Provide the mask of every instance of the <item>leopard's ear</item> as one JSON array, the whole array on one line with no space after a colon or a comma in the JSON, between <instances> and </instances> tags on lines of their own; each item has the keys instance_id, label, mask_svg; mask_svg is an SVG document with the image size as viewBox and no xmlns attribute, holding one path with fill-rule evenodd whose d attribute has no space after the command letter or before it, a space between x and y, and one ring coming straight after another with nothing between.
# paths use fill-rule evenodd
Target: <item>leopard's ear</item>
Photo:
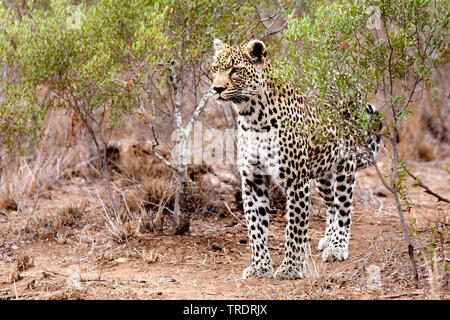
<instances>
[{"instance_id":1,"label":"leopard's ear","mask_svg":"<svg viewBox=\"0 0 450 320\"><path fill-rule=\"evenodd\" d=\"M216 59L218 55L226 45L222 40L218 39L214 39L213 43L214 51L215 51L214 55L214 59Z\"/></svg>"},{"instance_id":2,"label":"leopard's ear","mask_svg":"<svg viewBox=\"0 0 450 320\"><path fill-rule=\"evenodd\" d=\"M217 51L221 51L225 45L223 41L219 39L215 38L213 42L214 49L217 53Z\"/></svg>"},{"instance_id":3,"label":"leopard's ear","mask_svg":"<svg viewBox=\"0 0 450 320\"><path fill-rule=\"evenodd\" d=\"M261 63L266 56L266 47L264 43L262 41L258 40L253 40L248 43L247 48L247 55L251 61L258 63Z\"/></svg>"}]
</instances>

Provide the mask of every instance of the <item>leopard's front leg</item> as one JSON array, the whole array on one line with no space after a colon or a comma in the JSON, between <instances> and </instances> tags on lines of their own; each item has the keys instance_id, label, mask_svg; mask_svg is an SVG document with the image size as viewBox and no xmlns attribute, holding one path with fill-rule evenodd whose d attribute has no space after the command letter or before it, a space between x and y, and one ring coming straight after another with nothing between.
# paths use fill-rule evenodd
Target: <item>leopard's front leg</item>
<instances>
[{"instance_id":1,"label":"leopard's front leg","mask_svg":"<svg viewBox=\"0 0 450 320\"><path fill-rule=\"evenodd\" d=\"M327 218L326 223L325 234L323 238L319 241L318 245L318 249L323 251L327 248L330 241L334 233L335 217L336 210L335 203L335 193L334 189L335 183L335 176L333 173L329 173L317 179L317 188L322 199L325 204L326 208Z\"/></svg>"},{"instance_id":2,"label":"leopard's front leg","mask_svg":"<svg viewBox=\"0 0 450 320\"><path fill-rule=\"evenodd\" d=\"M255 277L260 278L271 278L273 273L272 260L271 260L267 244L269 217L269 211L270 205L267 186L266 187L264 176L250 171L248 167L244 167L241 171L242 183L242 195L248 233L249 242L252 253L252 261L251 266L247 267L243 272L243 278Z\"/></svg>"},{"instance_id":3,"label":"leopard's front leg","mask_svg":"<svg viewBox=\"0 0 450 320\"><path fill-rule=\"evenodd\" d=\"M342 159L337 166L336 175L336 181L334 191L334 199L336 211L332 233L328 245L324 250L322 256L322 261L333 261L337 260L341 261L347 259L348 255L349 240L350 236L351 216L353 205L353 193L355 182L355 177L356 161L353 156L352 158Z\"/></svg>"},{"instance_id":4,"label":"leopard's front leg","mask_svg":"<svg viewBox=\"0 0 450 320\"><path fill-rule=\"evenodd\" d=\"M287 221L285 247L285 257L282 263L275 273L275 279L296 279L303 278L305 274L305 247L307 244L307 232L309 223L310 187L309 177L305 175L306 176L293 180L288 179L286 187L287 207Z\"/></svg>"}]
</instances>

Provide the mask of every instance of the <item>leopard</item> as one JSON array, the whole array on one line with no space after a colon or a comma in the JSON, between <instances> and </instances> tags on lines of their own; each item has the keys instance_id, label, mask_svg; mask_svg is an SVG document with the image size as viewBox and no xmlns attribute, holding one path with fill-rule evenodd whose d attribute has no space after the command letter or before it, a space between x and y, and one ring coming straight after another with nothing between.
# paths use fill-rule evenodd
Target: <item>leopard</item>
<instances>
[{"instance_id":1,"label":"leopard","mask_svg":"<svg viewBox=\"0 0 450 320\"><path fill-rule=\"evenodd\" d=\"M229 45L216 38L213 42L214 53L211 64L212 84L210 93L218 103L231 105L236 116L237 138L237 163L249 244L251 251L251 265L243 270L242 278L273 278L281 280L302 279L306 274L305 264L308 240L307 235L310 217L312 186L313 180L326 209L325 235L319 240L317 248L322 251L322 260L327 263L348 259L351 220L356 170L370 166L376 158L380 144L381 135L379 130L370 133L362 143L356 141L354 135L336 135L338 129L331 119L323 121L322 107L310 93L302 91L288 81L279 81L267 56L266 47L263 41L256 39L240 45ZM274 181L283 190L286 197L286 222L283 260L275 272L268 246L270 202L268 179ZM349 101L337 101L333 106L349 118ZM369 117L379 116L373 104L365 103L365 111ZM316 128L321 128L323 139L317 140Z\"/></svg>"}]
</instances>

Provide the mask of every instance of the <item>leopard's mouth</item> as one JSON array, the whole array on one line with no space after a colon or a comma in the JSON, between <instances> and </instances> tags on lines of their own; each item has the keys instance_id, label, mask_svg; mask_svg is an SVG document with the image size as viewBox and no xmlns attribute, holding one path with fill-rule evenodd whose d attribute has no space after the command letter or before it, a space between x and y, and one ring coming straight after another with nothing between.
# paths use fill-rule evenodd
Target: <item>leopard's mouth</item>
<instances>
[{"instance_id":1,"label":"leopard's mouth","mask_svg":"<svg viewBox=\"0 0 450 320\"><path fill-rule=\"evenodd\" d=\"M247 102L249 101L249 97L246 95L244 95L243 90L239 89L228 99L237 104L243 102Z\"/></svg>"},{"instance_id":2,"label":"leopard's mouth","mask_svg":"<svg viewBox=\"0 0 450 320\"><path fill-rule=\"evenodd\" d=\"M214 96L216 100L221 101L228 101L232 100L233 97L228 95L224 95L223 93L215 93Z\"/></svg>"},{"instance_id":3,"label":"leopard's mouth","mask_svg":"<svg viewBox=\"0 0 450 320\"><path fill-rule=\"evenodd\" d=\"M237 89L233 90L228 90L220 93L214 92L214 96L216 100L221 101L230 101L237 104L242 102L246 102L250 99L245 94L244 96L244 91L241 89Z\"/></svg>"},{"instance_id":4,"label":"leopard's mouth","mask_svg":"<svg viewBox=\"0 0 450 320\"><path fill-rule=\"evenodd\" d=\"M230 101L234 103L238 104L242 102L246 102L249 101L249 97L243 94L243 90L239 89L237 90L232 91L234 92L229 92L226 97L224 97L225 100Z\"/></svg>"},{"instance_id":5,"label":"leopard's mouth","mask_svg":"<svg viewBox=\"0 0 450 320\"><path fill-rule=\"evenodd\" d=\"M221 101L225 101L229 100L227 98L223 96L223 93L219 93L213 90L212 89L213 96L215 100Z\"/></svg>"}]
</instances>

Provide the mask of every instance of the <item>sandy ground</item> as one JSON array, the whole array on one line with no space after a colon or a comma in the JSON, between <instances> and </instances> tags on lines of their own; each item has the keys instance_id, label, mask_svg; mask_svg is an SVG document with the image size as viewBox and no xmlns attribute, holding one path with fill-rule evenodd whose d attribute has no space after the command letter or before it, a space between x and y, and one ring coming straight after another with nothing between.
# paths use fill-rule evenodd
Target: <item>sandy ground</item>
<instances>
[{"instance_id":1,"label":"sandy ground","mask_svg":"<svg viewBox=\"0 0 450 320\"><path fill-rule=\"evenodd\" d=\"M372 167L358 173L355 195L349 256L345 262L321 263L321 252L315 248L325 228L325 209L318 204L317 195L313 196L313 207L309 233L311 252L307 259L307 276L303 279L292 281L257 279L241 280L242 270L249 265L251 259L242 212L237 211L224 217L214 216L193 219L190 235L170 236L147 233L121 243L109 240L105 235L105 224L100 214L100 208L88 205L84 214L76 222L66 226L62 236L44 235L29 237L25 222L30 218L14 213L0 216L4 238L0 238L0 299L302 299L450 299L449 272L444 272L444 264L448 261L450 207L426 194L421 189L409 188L413 206L406 216L414 236L415 250L423 252L417 259L421 285L417 289L411 279L410 267L401 229L392 198L380 183ZM450 175L443 170L442 162L416 164L413 169L429 186L446 197L450 196ZM54 207L63 206L70 201L83 201L87 186L82 184L64 186L55 192L51 199L41 201L34 215L44 215ZM275 268L282 262L285 220L279 211L272 214L268 242ZM422 258L434 258L428 252L434 249L435 266L429 267ZM12 233L6 236L8 229ZM12 230L23 230L18 233Z\"/></svg>"}]
</instances>

